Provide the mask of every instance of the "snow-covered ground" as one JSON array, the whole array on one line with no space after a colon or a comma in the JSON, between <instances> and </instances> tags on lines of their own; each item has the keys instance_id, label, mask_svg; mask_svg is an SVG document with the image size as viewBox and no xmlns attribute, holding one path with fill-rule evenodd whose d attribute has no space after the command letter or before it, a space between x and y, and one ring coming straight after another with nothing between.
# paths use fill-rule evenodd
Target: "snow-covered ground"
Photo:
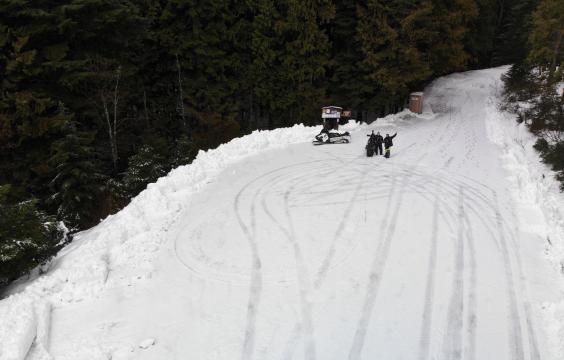
<instances>
[{"instance_id":1,"label":"snow-covered ground","mask_svg":"<svg viewBox=\"0 0 564 360\"><path fill-rule=\"evenodd\" d=\"M16 294L0 302L0 359L310 359L560 359L564 357L564 291L560 269L564 256L564 198L530 146L535 139L496 107L503 68L450 75L436 81L425 92L425 112L420 116L405 112L381 119L370 125L350 125L352 144L313 146L309 142L320 128L297 127L255 133L198 156L193 164L175 170L142 193L124 210L81 235L56 258L47 274L11 290ZM391 159L365 157L366 134L373 130L397 134Z\"/></svg>"}]
</instances>

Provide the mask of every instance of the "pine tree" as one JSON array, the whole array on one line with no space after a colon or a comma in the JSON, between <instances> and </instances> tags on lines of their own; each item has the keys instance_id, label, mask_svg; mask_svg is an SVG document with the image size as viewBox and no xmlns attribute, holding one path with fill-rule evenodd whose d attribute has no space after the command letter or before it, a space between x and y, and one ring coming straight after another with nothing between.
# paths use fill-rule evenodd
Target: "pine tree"
<instances>
[{"instance_id":1,"label":"pine tree","mask_svg":"<svg viewBox=\"0 0 564 360\"><path fill-rule=\"evenodd\" d=\"M94 139L94 133L77 131L75 124L71 124L67 135L62 139L54 143L52 147L52 154L49 162L55 170L55 174L49 185L54 193L49 197L48 205L56 209L57 217L73 228L84 228L96 224L100 217L106 215L100 211L104 206L103 196L108 178L101 173L100 168L93 145Z\"/></svg>"},{"instance_id":2,"label":"pine tree","mask_svg":"<svg viewBox=\"0 0 564 360\"><path fill-rule=\"evenodd\" d=\"M238 108L231 100L234 92L239 86L236 74L233 68L232 58L233 54L230 28L236 20L227 2L217 0L205 2L197 2L189 0L168 1L159 18L159 23L162 28L159 32L159 40L164 47L173 69L176 78L175 85L177 93L179 113L181 117L188 117L188 125L195 125L197 112L213 112L226 113L237 112Z\"/></svg>"},{"instance_id":3,"label":"pine tree","mask_svg":"<svg viewBox=\"0 0 564 360\"><path fill-rule=\"evenodd\" d=\"M532 67L530 76L534 79L537 92L530 100L532 105L527 111L527 116L532 119L531 126L533 130L541 130L545 132L544 137L549 137L554 142L564 142L564 98L564 94L559 93L558 89L563 79L564 51L562 51L564 31L564 5L561 1L543 0L532 15L532 27L529 37L530 50L526 61Z\"/></svg>"},{"instance_id":4,"label":"pine tree","mask_svg":"<svg viewBox=\"0 0 564 360\"><path fill-rule=\"evenodd\" d=\"M531 14L541 1L539 0L515 0L510 3L511 5L506 16L498 39L496 39L496 48L493 55L493 65L499 65L512 64L522 62L527 56L527 44L529 33L531 26Z\"/></svg>"},{"instance_id":5,"label":"pine tree","mask_svg":"<svg viewBox=\"0 0 564 360\"><path fill-rule=\"evenodd\" d=\"M416 11L415 22L419 24L412 28L408 26L407 31L416 34L414 40L418 49L422 52L429 63L433 76L439 76L453 72L465 70L470 59L469 55L465 48L468 24L478 16L478 7L474 0L459 0L455 1L435 0L424 1Z\"/></svg>"},{"instance_id":6,"label":"pine tree","mask_svg":"<svg viewBox=\"0 0 564 360\"><path fill-rule=\"evenodd\" d=\"M0 85L0 184L14 183L13 193L21 194L22 200L31 195L38 197L45 196L48 192L45 185L52 170L47 164L49 144L64 135L64 130L72 115L66 110L64 105L53 96L52 89L44 82L50 76L50 70L45 63L51 61L65 52L64 46L57 46L60 42L50 36L53 31L50 26L55 18L47 4L40 4L45 8L35 8L29 4L17 2L2 2L0 6L0 70L2 74Z\"/></svg>"},{"instance_id":7,"label":"pine tree","mask_svg":"<svg viewBox=\"0 0 564 360\"><path fill-rule=\"evenodd\" d=\"M136 154L130 157L128 161L129 165L122 180L129 197L131 198L135 196L145 188L147 184L155 181L160 177L166 174L166 163L163 157L158 153L149 145L143 145Z\"/></svg>"},{"instance_id":8,"label":"pine tree","mask_svg":"<svg viewBox=\"0 0 564 360\"><path fill-rule=\"evenodd\" d=\"M528 41L530 48L527 60L550 72L555 72L562 67L564 59L564 2L557 0L543 0L534 12L532 16L532 29L529 36Z\"/></svg>"},{"instance_id":9,"label":"pine tree","mask_svg":"<svg viewBox=\"0 0 564 360\"><path fill-rule=\"evenodd\" d=\"M402 101L410 90L410 85L427 78L431 74L430 65L425 60L416 45L418 39L414 36L416 31L421 30L415 25L416 21L406 17L410 8L398 7L396 3L377 0L368 0L366 7L359 7L358 11L359 21L357 30L363 56L361 64L367 72L366 79L372 82L378 90L369 101L369 110L383 109L386 114L391 106ZM405 27L411 31L406 31Z\"/></svg>"},{"instance_id":10,"label":"pine tree","mask_svg":"<svg viewBox=\"0 0 564 360\"><path fill-rule=\"evenodd\" d=\"M197 149L194 143L191 139L186 136L181 136L175 143L170 151L171 155L170 160L170 167L173 168L184 165L188 164L196 157L196 153Z\"/></svg>"},{"instance_id":11,"label":"pine tree","mask_svg":"<svg viewBox=\"0 0 564 360\"><path fill-rule=\"evenodd\" d=\"M508 0L476 0L479 15L470 20L467 26L467 32L466 49L470 56L469 62L473 68L478 68L491 67L494 63L494 52L501 46L497 41L502 30L512 2Z\"/></svg>"},{"instance_id":12,"label":"pine tree","mask_svg":"<svg viewBox=\"0 0 564 360\"><path fill-rule=\"evenodd\" d=\"M65 240L66 235L63 230L59 228L52 217L37 209L37 199L20 202L14 202L9 199L10 186L0 186L0 286L4 285L13 280L25 274L35 267L47 261L58 251Z\"/></svg>"}]
</instances>

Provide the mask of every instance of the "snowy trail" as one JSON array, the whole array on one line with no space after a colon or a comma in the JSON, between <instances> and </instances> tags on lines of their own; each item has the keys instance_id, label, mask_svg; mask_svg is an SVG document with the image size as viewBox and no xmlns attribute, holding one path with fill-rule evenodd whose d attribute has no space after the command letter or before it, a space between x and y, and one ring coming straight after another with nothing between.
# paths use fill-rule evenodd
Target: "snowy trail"
<instances>
[{"instance_id":1,"label":"snowy trail","mask_svg":"<svg viewBox=\"0 0 564 360\"><path fill-rule=\"evenodd\" d=\"M84 359L309 359L430 359L467 360L490 359L526 360L551 359L539 317L531 308L532 296L528 289L547 286L540 283L545 266L541 248L529 234L522 232L508 188L509 184L498 155L500 150L489 140L486 123L495 99L500 69L452 75L435 82L425 93L425 117L406 116L395 122L376 123L352 134L352 144L314 147L306 142L263 152L232 165L192 197L169 230L165 243L159 253L154 277L128 291L118 288L99 298L56 308L53 312L49 351L55 359L78 358L76 347L98 344L99 354L91 352ZM398 132L390 159L364 157L365 134L373 129L386 133ZM156 339L155 345L144 351L135 346L144 338Z\"/></svg>"}]
</instances>

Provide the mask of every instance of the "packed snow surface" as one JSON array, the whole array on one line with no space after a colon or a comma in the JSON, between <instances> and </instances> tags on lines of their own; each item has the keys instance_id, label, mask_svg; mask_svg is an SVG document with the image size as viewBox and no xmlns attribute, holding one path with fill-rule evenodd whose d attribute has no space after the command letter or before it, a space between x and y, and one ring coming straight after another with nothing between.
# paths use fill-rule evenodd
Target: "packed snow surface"
<instances>
[{"instance_id":1,"label":"packed snow surface","mask_svg":"<svg viewBox=\"0 0 564 360\"><path fill-rule=\"evenodd\" d=\"M370 125L346 125L352 136L351 144L312 146L310 141L320 128L296 127L254 133L207 152L201 152L193 164L176 169L143 192L124 210L81 235L54 260L48 273L12 289L13 295L0 302L0 360L33 359L309 359L562 359L564 355L562 322L564 309L562 280L557 270L564 254L564 201L549 173L529 147L534 139L496 107L503 68L450 75L437 80L425 90L423 115L404 112L381 119ZM365 157L366 134L373 130L397 135L390 159Z\"/></svg>"}]
</instances>

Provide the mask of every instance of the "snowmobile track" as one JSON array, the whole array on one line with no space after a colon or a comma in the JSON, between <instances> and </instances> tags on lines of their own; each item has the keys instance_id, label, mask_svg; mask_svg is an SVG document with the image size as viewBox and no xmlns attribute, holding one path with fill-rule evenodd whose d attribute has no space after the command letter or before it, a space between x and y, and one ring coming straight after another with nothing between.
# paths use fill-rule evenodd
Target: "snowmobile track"
<instances>
[{"instance_id":1,"label":"snowmobile track","mask_svg":"<svg viewBox=\"0 0 564 360\"><path fill-rule=\"evenodd\" d=\"M509 319L508 326L509 339L511 358L513 359L520 360L524 359L523 337L515 287L513 271L509 255L507 243L504 232L502 220L497 198L497 194L494 190L493 195L495 207L495 219L497 224L498 234L501 246L502 253L501 254L505 272L506 286L506 291L508 299Z\"/></svg>"},{"instance_id":2,"label":"snowmobile track","mask_svg":"<svg viewBox=\"0 0 564 360\"><path fill-rule=\"evenodd\" d=\"M438 228L439 228L438 221L441 202L437 192L434 199L433 213L428 260L426 284L424 299L425 299L421 325L419 347L419 360L427 360L429 356L431 322L433 317L433 306L436 266L437 250L438 246L437 242Z\"/></svg>"},{"instance_id":3,"label":"snowmobile track","mask_svg":"<svg viewBox=\"0 0 564 360\"><path fill-rule=\"evenodd\" d=\"M242 195L251 185L264 178L272 174L291 167L300 166L307 163L301 163L273 170L256 178L248 183L237 193L234 203L234 210L241 229L248 240L252 256L252 264L251 281L249 293L249 299L247 307L247 324L245 329L242 356L242 360L251 359L254 350L255 326L257 319L261 293L263 284L262 283L261 262L258 247L256 240L256 201L262 189L262 188L255 192L251 200L250 219L250 230L243 218L240 207L240 200ZM309 164L317 161L307 162Z\"/></svg>"},{"instance_id":4,"label":"snowmobile track","mask_svg":"<svg viewBox=\"0 0 564 360\"><path fill-rule=\"evenodd\" d=\"M467 297L467 315L466 319L467 325L465 337L464 358L466 360L472 360L476 358L476 338L477 316L477 302L476 298L477 278L477 269L476 258L475 241L470 220L468 213L464 212L464 218L466 229L466 239L469 256L468 255L469 271L469 287Z\"/></svg>"},{"instance_id":5,"label":"snowmobile track","mask_svg":"<svg viewBox=\"0 0 564 360\"><path fill-rule=\"evenodd\" d=\"M383 219L379 234L384 235L378 246L370 269L364 304L361 311L360 317L349 354L349 360L359 359L361 355L367 331L371 316L378 293L380 283L382 278L388 255L395 232L397 220L403 200L404 190L407 180L407 175L402 178L402 185L397 196L390 220L388 220L388 214L390 214L390 210L393 197L396 192L396 178L393 179L389 197L386 204L385 218Z\"/></svg>"},{"instance_id":6,"label":"snowmobile track","mask_svg":"<svg viewBox=\"0 0 564 360\"><path fill-rule=\"evenodd\" d=\"M252 259L252 263L251 282L249 292L249 299L247 307L247 317L242 356L242 360L251 359L254 348L255 328L262 286L261 262L255 237L256 233L256 225L255 208L254 203L258 193L253 196L251 208L251 224L249 229L243 220L239 207L241 195L247 188L247 185L236 195L235 200L234 207L238 222L248 241L251 249Z\"/></svg>"},{"instance_id":7,"label":"snowmobile track","mask_svg":"<svg viewBox=\"0 0 564 360\"><path fill-rule=\"evenodd\" d=\"M464 211L464 189L460 186L458 198L458 233L455 240L455 248L454 271L452 282L452 287L448 309L446 329L443 340L442 358L447 359L457 360L462 358L463 323L464 299L464 221L465 214Z\"/></svg>"},{"instance_id":8,"label":"snowmobile track","mask_svg":"<svg viewBox=\"0 0 564 360\"><path fill-rule=\"evenodd\" d=\"M317 272L315 281L314 282L314 288L318 289L321 287L329 269L331 263L335 254L335 246L337 242L341 237L345 226L351 214L353 208L355 204L360 191L362 189L363 183L369 170L363 172L360 180L356 186L355 190L349 201L344 213L341 217L339 224L331 242L330 248L319 269Z\"/></svg>"}]
</instances>

